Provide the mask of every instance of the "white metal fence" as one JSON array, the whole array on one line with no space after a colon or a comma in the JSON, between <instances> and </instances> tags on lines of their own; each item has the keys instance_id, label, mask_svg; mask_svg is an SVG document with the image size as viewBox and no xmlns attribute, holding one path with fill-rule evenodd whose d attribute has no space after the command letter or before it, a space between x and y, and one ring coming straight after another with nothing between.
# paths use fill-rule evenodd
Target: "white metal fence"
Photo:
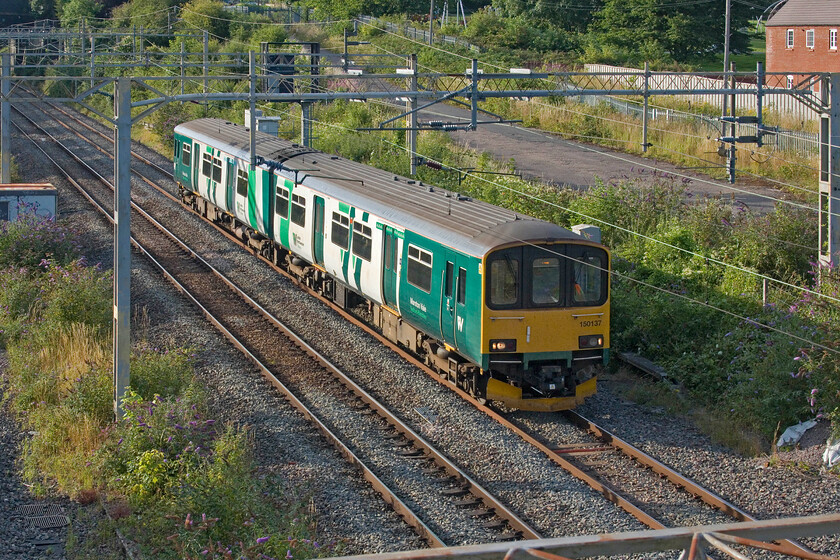
<instances>
[{"instance_id":1,"label":"white metal fence","mask_svg":"<svg viewBox=\"0 0 840 560\"><path fill-rule=\"evenodd\" d=\"M771 110L794 118L803 121L810 121L818 118L818 114L797 100L792 96L784 94L768 94L763 97L763 104L764 110ZM723 80L695 76L685 85L694 89L720 89L724 88ZM639 69L599 64L586 64L586 72L615 72L644 74L644 71ZM714 106L723 106L722 94L710 95L674 96L695 103L707 103ZM756 98L752 95L736 95L736 108L745 111L756 111ZM649 80L650 88L654 89L659 88L663 89L668 88L671 84L666 77L652 75ZM737 84L743 87L754 87L754 84ZM616 79L629 80L627 76L621 77Z\"/></svg>"}]
</instances>

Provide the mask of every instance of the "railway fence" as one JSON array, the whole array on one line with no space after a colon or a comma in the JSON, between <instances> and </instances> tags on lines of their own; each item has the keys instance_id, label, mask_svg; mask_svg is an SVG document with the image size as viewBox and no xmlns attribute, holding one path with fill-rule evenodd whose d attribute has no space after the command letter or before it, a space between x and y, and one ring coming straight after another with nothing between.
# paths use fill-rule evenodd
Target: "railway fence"
<instances>
[{"instance_id":1,"label":"railway fence","mask_svg":"<svg viewBox=\"0 0 840 560\"><path fill-rule=\"evenodd\" d=\"M401 35L417 41L429 43L429 32L425 30L416 28L407 22L401 25L386 21L370 16L361 15L356 18L359 22L378 27L383 28L389 32ZM460 38L443 34L433 33L432 38L433 42L445 45L458 45L466 48L475 53L481 53L480 47Z\"/></svg>"}]
</instances>

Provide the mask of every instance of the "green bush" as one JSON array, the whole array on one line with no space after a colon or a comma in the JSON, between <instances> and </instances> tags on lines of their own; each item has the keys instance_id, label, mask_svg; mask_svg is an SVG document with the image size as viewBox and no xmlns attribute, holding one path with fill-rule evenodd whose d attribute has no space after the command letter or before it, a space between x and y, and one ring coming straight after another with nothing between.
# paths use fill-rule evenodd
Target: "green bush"
<instances>
[{"instance_id":1,"label":"green bush","mask_svg":"<svg viewBox=\"0 0 840 560\"><path fill-rule=\"evenodd\" d=\"M162 350L142 345L134 348L131 359L130 374L131 387L145 400L152 400L155 396L168 397L181 395L189 385L193 376L193 372L190 351L186 349Z\"/></svg>"},{"instance_id":2,"label":"green bush","mask_svg":"<svg viewBox=\"0 0 840 560\"><path fill-rule=\"evenodd\" d=\"M36 207L24 205L19 210L18 220L14 222L0 221L0 268L11 267L21 267L34 268L47 259L60 265L65 265L77 257L79 249L78 234L64 222L35 214Z\"/></svg>"}]
</instances>

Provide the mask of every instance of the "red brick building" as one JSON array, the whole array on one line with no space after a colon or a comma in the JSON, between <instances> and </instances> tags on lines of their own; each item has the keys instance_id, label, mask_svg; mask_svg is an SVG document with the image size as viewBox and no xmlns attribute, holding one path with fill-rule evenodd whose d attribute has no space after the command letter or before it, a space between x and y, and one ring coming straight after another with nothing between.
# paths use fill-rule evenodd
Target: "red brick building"
<instances>
[{"instance_id":1,"label":"red brick building","mask_svg":"<svg viewBox=\"0 0 840 560\"><path fill-rule=\"evenodd\" d=\"M768 78L768 85L788 87L799 82L803 76L803 72L840 72L840 0L788 0L776 8L766 22L766 72L786 72L790 74L774 83Z\"/></svg>"}]
</instances>

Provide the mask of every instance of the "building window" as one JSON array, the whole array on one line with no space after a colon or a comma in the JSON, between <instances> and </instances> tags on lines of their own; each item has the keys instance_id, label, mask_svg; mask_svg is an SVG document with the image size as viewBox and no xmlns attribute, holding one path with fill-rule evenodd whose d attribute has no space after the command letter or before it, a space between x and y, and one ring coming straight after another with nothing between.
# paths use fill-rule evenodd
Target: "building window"
<instances>
[{"instance_id":1,"label":"building window","mask_svg":"<svg viewBox=\"0 0 840 560\"><path fill-rule=\"evenodd\" d=\"M335 212L332 213L332 226L331 230L332 236L332 242L336 245L345 250L349 249L349 217Z\"/></svg>"},{"instance_id":2,"label":"building window","mask_svg":"<svg viewBox=\"0 0 840 560\"><path fill-rule=\"evenodd\" d=\"M833 50L837 50L837 29L831 29L829 32L829 48Z\"/></svg>"},{"instance_id":3,"label":"building window","mask_svg":"<svg viewBox=\"0 0 840 560\"><path fill-rule=\"evenodd\" d=\"M300 226L305 226L305 213L306 201L304 197L293 193L292 198L291 221Z\"/></svg>"},{"instance_id":4,"label":"building window","mask_svg":"<svg viewBox=\"0 0 840 560\"><path fill-rule=\"evenodd\" d=\"M792 29L788 29L786 33L786 48L790 48L789 49L794 47L794 30Z\"/></svg>"},{"instance_id":5,"label":"building window","mask_svg":"<svg viewBox=\"0 0 840 560\"><path fill-rule=\"evenodd\" d=\"M277 190L275 206L275 213L279 216L284 219L288 219L289 201L289 192L286 188L277 187Z\"/></svg>"},{"instance_id":6,"label":"building window","mask_svg":"<svg viewBox=\"0 0 840 560\"><path fill-rule=\"evenodd\" d=\"M408 250L407 281L411 284L428 293L431 291L432 269L432 254L412 245L409 245Z\"/></svg>"},{"instance_id":7,"label":"building window","mask_svg":"<svg viewBox=\"0 0 840 560\"><path fill-rule=\"evenodd\" d=\"M372 252L372 231L370 227L358 222L354 222L353 225L352 248L354 254L365 260L370 261Z\"/></svg>"},{"instance_id":8,"label":"building window","mask_svg":"<svg viewBox=\"0 0 840 560\"><path fill-rule=\"evenodd\" d=\"M815 41L814 37L815 37L814 33L815 33L813 29L808 29L810 30L806 30L806 47L812 49L814 48Z\"/></svg>"}]
</instances>

